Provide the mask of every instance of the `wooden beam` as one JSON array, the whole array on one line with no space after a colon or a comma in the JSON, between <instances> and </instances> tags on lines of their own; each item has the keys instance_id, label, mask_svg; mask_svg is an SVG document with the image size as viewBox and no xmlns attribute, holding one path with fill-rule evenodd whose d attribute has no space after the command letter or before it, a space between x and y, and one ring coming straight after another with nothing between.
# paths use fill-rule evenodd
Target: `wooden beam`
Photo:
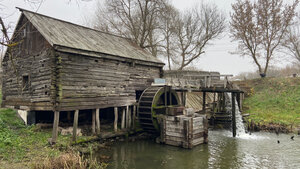
<instances>
[{"instance_id":1,"label":"wooden beam","mask_svg":"<svg viewBox=\"0 0 300 169\"><path fill-rule=\"evenodd\" d=\"M125 127L125 108L122 108L122 113L121 126L122 131Z\"/></svg>"},{"instance_id":2,"label":"wooden beam","mask_svg":"<svg viewBox=\"0 0 300 169\"><path fill-rule=\"evenodd\" d=\"M225 93L222 93L222 111L226 111L226 100Z\"/></svg>"},{"instance_id":3,"label":"wooden beam","mask_svg":"<svg viewBox=\"0 0 300 169\"><path fill-rule=\"evenodd\" d=\"M206 92L203 92L203 105L202 103L203 107L202 108L204 113L206 113Z\"/></svg>"},{"instance_id":4,"label":"wooden beam","mask_svg":"<svg viewBox=\"0 0 300 169\"><path fill-rule=\"evenodd\" d=\"M100 110L98 107L96 110L96 130L97 134L100 134Z\"/></svg>"},{"instance_id":5,"label":"wooden beam","mask_svg":"<svg viewBox=\"0 0 300 169\"><path fill-rule=\"evenodd\" d=\"M132 108L133 107L129 106L129 110L128 115L129 119L128 117L128 128L130 129L131 128L132 116Z\"/></svg>"},{"instance_id":6,"label":"wooden beam","mask_svg":"<svg viewBox=\"0 0 300 169\"><path fill-rule=\"evenodd\" d=\"M60 112L58 111L54 111L54 115L53 128L52 135L51 144L55 144L57 140L58 134L59 117Z\"/></svg>"},{"instance_id":7,"label":"wooden beam","mask_svg":"<svg viewBox=\"0 0 300 169\"><path fill-rule=\"evenodd\" d=\"M96 133L96 129L95 125L96 121L96 114L95 110L92 110L92 134L95 135Z\"/></svg>"},{"instance_id":8,"label":"wooden beam","mask_svg":"<svg viewBox=\"0 0 300 169\"><path fill-rule=\"evenodd\" d=\"M236 114L235 110L236 112L235 107L235 93L232 93L232 129L233 137L236 137L236 116L234 115Z\"/></svg>"},{"instance_id":9,"label":"wooden beam","mask_svg":"<svg viewBox=\"0 0 300 169\"><path fill-rule=\"evenodd\" d=\"M118 107L114 107L114 118L115 116L114 121L114 131L117 132L118 128L117 129L118 119Z\"/></svg>"},{"instance_id":10,"label":"wooden beam","mask_svg":"<svg viewBox=\"0 0 300 169\"><path fill-rule=\"evenodd\" d=\"M173 87L169 86L169 105L172 105L172 93L171 92L172 88Z\"/></svg>"},{"instance_id":11,"label":"wooden beam","mask_svg":"<svg viewBox=\"0 0 300 169\"><path fill-rule=\"evenodd\" d=\"M133 123L133 129L135 129L136 125L135 127L136 115L136 105L134 105L133 108L133 121L132 119Z\"/></svg>"},{"instance_id":12,"label":"wooden beam","mask_svg":"<svg viewBox=\"0 0 300 169\"><path fill-rule=\"evenodd\" d=\"M77 142L76 141L77 137L77 132L78 122L79 110L76 110L74 113L73 129L73 141Z\"/></svg>"},{"instance_id":13,"label":"wooden beam","mask_svg":"<svg viewBox=\"0 0 300 169\"><path fill-rule=\"evenodd\" d=\"M125 124L127 130L129 126L129 124L128 126L129 118L129 106L126 106L126 121Z\"/></svg>"}]
</instances>

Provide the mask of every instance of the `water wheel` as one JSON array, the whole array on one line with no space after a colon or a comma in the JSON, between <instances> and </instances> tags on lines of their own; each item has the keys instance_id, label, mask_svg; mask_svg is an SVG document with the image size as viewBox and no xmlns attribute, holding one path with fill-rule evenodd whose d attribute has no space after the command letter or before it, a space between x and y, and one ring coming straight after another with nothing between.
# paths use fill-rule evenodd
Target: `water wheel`
<instances>
[{"instance_id":1,"label":"water wheel","mask_svg":"<svg viewBox=\"0 0 300 169\"><path fill-rule=\"evenodd\" d=\"M148 88L147 88L142 94L139 100L138 109L138 116L141 127L146 131L151 132L159 132L159 116L167 114L166 113L167 107L172 106L177 106L180 102L177 93L166 86L152 86Z\"/></svg>"}]
</instances>

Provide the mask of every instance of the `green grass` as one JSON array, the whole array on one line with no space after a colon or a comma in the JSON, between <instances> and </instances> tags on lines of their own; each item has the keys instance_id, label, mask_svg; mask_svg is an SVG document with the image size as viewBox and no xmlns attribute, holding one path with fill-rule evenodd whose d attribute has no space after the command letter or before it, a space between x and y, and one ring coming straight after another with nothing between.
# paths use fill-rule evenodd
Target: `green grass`
<instances>
[{"instance_id":1,"label":"green grass","mask_svg":"<svg viewBox=\"0 0 300 169\"><path fill-rule=\"evenodd\" d=\"M58 149L52 148L48 145L47 139L51 137L51 130L40 132L37 127L33 126L25 126L21 120L17 116L16 112L11 109L0 109L0 159L11 162L17 162L29 160L34 157L53 156L57 155L61 152ZM63 142L64 137L59 137L60 141Z\"/></svg>"},{"instance_id":2,"label":"green grass","mask_svg":"<svg viewBox=\"0 0 300 169\"><path fill-rule=\"evenodd\" d=\"M290 127L300 126L300 78L266 78L264 79L258 79L247 81L247 84L253 88L253 92L250 97L246 98L244 102L244 113L250 114L249 120L253 120L255 123L259 123L264 125L273 124L277 124Z\"/></svg>"},{"instance_id":3,"label":"green grass","mask_svg":"<svg viewBox=\"0 0 300 169\"><path fill-rule=\"evenodd\" d=\"M52 137L52 128L46 129L41 129L34 125L30 126L26 126L22 120L18 116L15 110L10 109L6 108L0 108L0 168L31 168L37 164L41 163L46 159L54 161L54 162L59 161L60 157L65 155L71 153L77 154L79 150L93 147L97 147L97 143L94 144L87 142L96 138L93 136L82 136L78 137L77 143L81 144L74 144L71 136L65 136L59 135L57 142L53 147L48 143L48 139ZM89 167L86 168L106 168L107 164L98 162L91 158L89 159L83 159L83 156L82 159ZM2 101L2 94L0 89L0 105Z\"/></svg>"}]
</instances>

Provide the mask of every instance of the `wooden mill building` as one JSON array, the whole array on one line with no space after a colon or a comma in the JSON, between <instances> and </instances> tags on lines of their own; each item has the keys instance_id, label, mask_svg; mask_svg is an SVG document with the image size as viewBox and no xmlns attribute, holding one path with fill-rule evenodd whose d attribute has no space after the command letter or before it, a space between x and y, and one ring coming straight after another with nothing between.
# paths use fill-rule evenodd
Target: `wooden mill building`
<instances>
[{"instance_id":1,"label":"wooden mill building","mask_svg":"<svg viewBox=\"0 0 300 169\"><path fill-rule=\"evenodd\" d=\"M50 17L22 9L19 9L22 13L13 35L13 40L14 46L7 50L3 62L3 82L2 86L3 98L2 106L30 112L35 112L35 116L45 113L50 113L54 114L54 131L53 136L55 140L57 133L55 126L57 126L60 112L78 112L84 110L97 110L110 107L120 107L129 106L135 104L137 95L151 84L154 78L158 78L162 76L162 67L165 65L159 60L133 43L128 39L99 31Z\"/></svg>"}]
</instances>

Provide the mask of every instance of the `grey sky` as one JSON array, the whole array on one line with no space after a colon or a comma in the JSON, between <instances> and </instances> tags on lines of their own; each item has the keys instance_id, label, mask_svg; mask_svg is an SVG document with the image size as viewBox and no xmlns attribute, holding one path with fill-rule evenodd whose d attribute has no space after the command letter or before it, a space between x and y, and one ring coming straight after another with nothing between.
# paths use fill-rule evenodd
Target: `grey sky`
<instances>
[{"instance_id":1,"label":"grey sky","mask_svg":"<svg viewBox=\"0 0 300 169\"><path fill-rule=\"evenodd\" d=\"M104 1L102 0L72 0L70 3L69 0L45 0L39 8L39 4L30 4L23 1L25 0L0 0L0 2L5 5L1 7L1 11L0 12L1 16L7 16L4 22L9 23L13 26L15 25L19 17L20 13L15 7L19 7L34 11L38 9L38 13L40 13L64 20L83 25L86 24L86 20L90 20L92 16L96 6L96 1ZM256 70L256 68L253 64L251 59L239 57L238 55L233 55L229 53L234 51L237 46L237 43L231 41L229 37L228 38L228 33L224 33L223 37L216 41L212 43L212 45L207 48L206 53L192 66L197 67L203 70L212 71L218 71L224 74L232 74L236 75L241 72L252 71ZM226 13L228 21L229 19L229 13L231 10L231 3L235 2L235 0L202 0L209 3L215 3L222 10ZM199 0L172 0L173 4L178 8L182 10L191 7L196 4L202 2Z\"/></svg>"}]
</instances>

